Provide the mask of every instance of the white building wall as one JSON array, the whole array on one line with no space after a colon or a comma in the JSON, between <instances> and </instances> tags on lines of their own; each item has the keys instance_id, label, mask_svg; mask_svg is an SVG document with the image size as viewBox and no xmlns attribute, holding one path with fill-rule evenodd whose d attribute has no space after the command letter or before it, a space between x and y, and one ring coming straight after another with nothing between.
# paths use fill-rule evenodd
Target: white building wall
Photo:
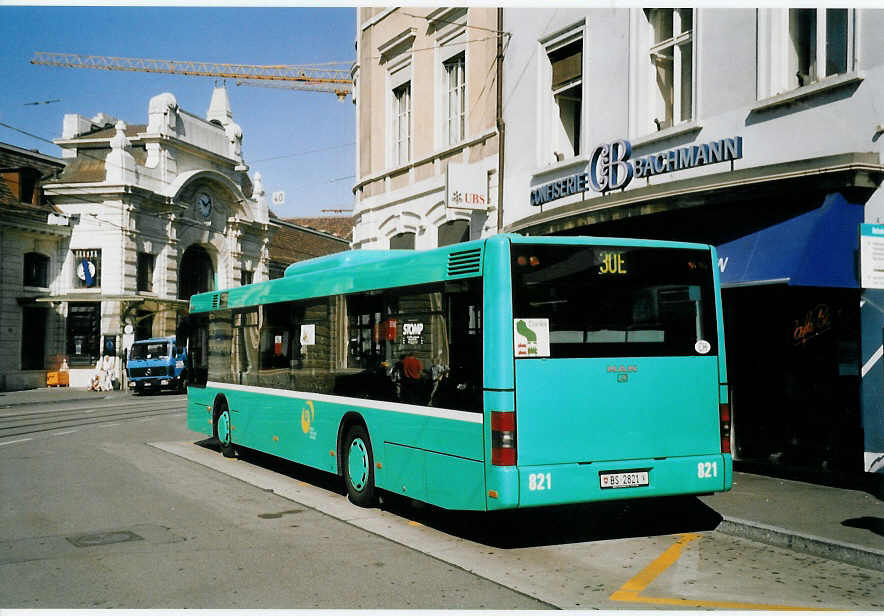
<instances>
[{"instance_id":1,"label":"white building wall","mask_svg":"<svg viewBox=\"0 0 884 616\"><path fill-rule=\"evenodd\" d=\"M494 69L496 41L486 33L496 27L496 9L440 9L412 7L405 13L397 9L357 8L357 63L354 68L355 83L354 98L357 109L357 182L355 188L355 223L352 244L354 248L387 249L392 237L400 233L415 233L415 249L433 248L438 245L438 227L453 220L469 221L471 238L496 233L496 173L498 162L498 143L495 125L496 73ZM464 137L450 145L445 126L447 93L443 61L462 50L465 58L464 96L466 101ZM488 178L478 190L486 201L481 211L446 206L447 167L450 162L468 164ZM395 160L392 121L392 88L408 74L411 85L411 154L403 161Z\"/></svg>"},{"instance_id":2,"label":"white building wall","mask_svg":"<svg viewBox=\"0 0 884 616\"><path fill-rule=\"evenodd\" d=\"M504 10L504 29L512 34L504 65L504 118L506 125L504 228L510 227L522 219L540 213L540 208L530 204L531 188L584 170L594 147L620 138L632 141L632 159L690 143L699 144L735 136L743 137L743 158L734 162L734 170L850 152L872 152L880 155L884 137L875 127L884 124L881 112L884 95L884 39L879 35L884 24L884 10L854 9L856 67L843 78L832 78L798 91L788 101L764 110L773 97L758 97L758 71L774 61L758 50L758 22L769 12L787 9L728 9L702 8L695 10L695 119L689 126L653 133L637 129L635 117L636 62L645 62L647 53L634 44L634 34L642 9L513 9ZM541 147L546 138L544 101L548 87L548 72L544 72L542 41L585 19L582 142L586 144L583 155L556 164ZM723 165L710 165L633 181L626 191L653 184L725 171ZM883 201L880 188L867 203L867 220L873 222L884 217ZM543 212L582 201L580 194L545 204ZM586 193L589 200L598 195Z\"/></svg>"}]
</instances>

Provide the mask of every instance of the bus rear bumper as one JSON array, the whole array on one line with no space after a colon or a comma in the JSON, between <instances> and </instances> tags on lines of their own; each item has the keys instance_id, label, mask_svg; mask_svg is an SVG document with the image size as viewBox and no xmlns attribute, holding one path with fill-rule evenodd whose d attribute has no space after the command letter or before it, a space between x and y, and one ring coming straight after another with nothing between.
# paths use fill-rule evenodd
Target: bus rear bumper
<instances>
[{"instance_id":1,"label":"bus rear bumper","mask_svg":"<svg viewBox=\"0 0 884 616\"><path fill-rule=\"evenodd\" d=\"M511 498L489 500L489 509L542 506L612 500L712 493L729 490L733 481L732 458L728 453L674 458L635 460L581 464L567 464L528 466L520 466L517 473L509 474L508 479L519 483L517 489L499 490ZM517 502L513 502L512 496L517 496Z\"/></svg>"}]
</instances>

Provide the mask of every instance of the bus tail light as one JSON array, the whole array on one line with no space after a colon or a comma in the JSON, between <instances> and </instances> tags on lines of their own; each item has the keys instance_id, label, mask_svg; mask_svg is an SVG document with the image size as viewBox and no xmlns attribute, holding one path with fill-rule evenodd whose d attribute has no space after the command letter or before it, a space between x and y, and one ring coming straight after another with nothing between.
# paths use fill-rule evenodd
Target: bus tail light
<instances>
[{"instance_id":1,"label":"bus tail light","mask_svg":"<svg viewBox=\"0 0 884 616\"><path fill-rule=\"evenodd\" d=\"M731 420L730 407L729 403L720 403L719 407L720 419L721 451L723 453L731 453Z\"/></svg>"},{"instance_id":2,"label":"bus tail light","mask_svg":"<svg viewBox=\"0 0 884 616\"><path fill-rule=\"evenodd\" d=\"M515 413L511 411L491 411L491 440L492 448L491 461L494 466L516 466L516 446Z\"/></svg>"}]
</instances>

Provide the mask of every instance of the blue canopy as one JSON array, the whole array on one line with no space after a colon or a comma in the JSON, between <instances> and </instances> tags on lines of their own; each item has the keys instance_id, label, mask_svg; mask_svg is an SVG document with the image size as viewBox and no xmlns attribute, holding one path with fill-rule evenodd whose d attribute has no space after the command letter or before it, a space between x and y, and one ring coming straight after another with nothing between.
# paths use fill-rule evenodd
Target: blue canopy
<instances>
[{"instance_id":1,"label":"blue canopy","mask_svg":"<svg viewBox=\"0 0 884 616\"><path fill-rule=\"evenodd\" d=\"M721 245L717 247L722 285L778 283L800 286L859 288L855 253L858 249L858 229L864 218L864 206L848 203L841 194L830 194L819 208Z\"/></svg>"}]
</instances>

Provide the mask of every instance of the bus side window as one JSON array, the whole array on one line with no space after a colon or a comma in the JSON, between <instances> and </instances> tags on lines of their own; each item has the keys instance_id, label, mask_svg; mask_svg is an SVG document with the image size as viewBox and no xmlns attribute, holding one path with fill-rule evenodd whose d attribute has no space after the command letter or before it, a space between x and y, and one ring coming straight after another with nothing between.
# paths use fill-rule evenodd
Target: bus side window
<instances>
[{"instance_id":1,"label":"bus side window","mask_svg":"<svg viewBox=\"0 0 884 616\"><path fill-rule=\"evenodd\" d=\"M233 338L233 318L230 310L221 310L210 314L207 345L207 372L209 380L225 383L239 383L233 378L231 360L233 354L232 344Z\"/></svg>"},{"instance_id":2,"label":"bus side window","mask_svg":"<svg viewBox=\"0 0 884 616\"><path fill-rule=\"evenodd\" d=\"M205 387L208 375L208 319L205 317L198 317L193 320L195 325L191 331L188 344L190 351L187 355L187 361L189 378L189 385L196 387Z\"/></svg>"},{"instance_id":3,"label":"bus side window","mask_svg":"<svg viewBox=\"0 0 884 616\"><path fill-rule=\"evenodd\" d=\"M480 278L459 283L458 287L448 289L446 296L446 314L450 343L450 366L448 374L439 386L439 401L433 405L460 410L481 412L483 407L483 389L482 306L482 290Z\"/></svg>"}]
</instances>

